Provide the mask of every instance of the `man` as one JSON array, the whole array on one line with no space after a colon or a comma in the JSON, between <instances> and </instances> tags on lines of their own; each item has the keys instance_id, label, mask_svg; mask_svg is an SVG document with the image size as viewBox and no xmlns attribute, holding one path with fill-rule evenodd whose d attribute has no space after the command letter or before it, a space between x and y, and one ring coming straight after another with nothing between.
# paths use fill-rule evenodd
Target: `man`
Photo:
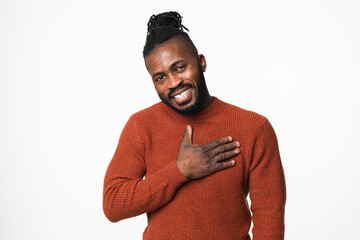
<instances>
[{"instance_id":1,"label":"man","mask_svg":"<svg viewBox=\"0 0 360 240\"><path fill-rule=\"evenodd\" d=\"M250 239L249 232L252 219L254 225L253 230L253 239L258 240L284 239L285 181L275 133L269 121L263 116L226 103L209 94L203 73L206 68L206 59L197 50L187 34L183 31L184 27L181 23L181 16L174 11L151 16L149 21L147 38L143 53L146 67L151 76L158 95L162 101L131 116L123 130L116 150L105 176L103 205L105 214L110 221L114 222L144 213L148 215L148 225L143 234L143 239L232 239L243 240ZM251 200L251 213L246 199L249 192Z\"/></svg>"}]
</instances>

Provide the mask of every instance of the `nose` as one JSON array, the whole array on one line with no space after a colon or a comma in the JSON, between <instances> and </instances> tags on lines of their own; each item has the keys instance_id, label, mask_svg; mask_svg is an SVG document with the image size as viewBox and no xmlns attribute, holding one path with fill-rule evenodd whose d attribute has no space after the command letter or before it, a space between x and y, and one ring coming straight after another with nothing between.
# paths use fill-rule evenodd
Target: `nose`
<instances>
[{"instance_id":1,"label":"nose","mask_svg":"<svg viewBox=\"0 0 360 240\"><path fill-rule=\"evenodd\" d=\"M173 89L180 85L183 81L184 80L180 77L173 74L170 74L168 77L169 81L168 82L168 88Z\"/></svg>"}]
</instances>

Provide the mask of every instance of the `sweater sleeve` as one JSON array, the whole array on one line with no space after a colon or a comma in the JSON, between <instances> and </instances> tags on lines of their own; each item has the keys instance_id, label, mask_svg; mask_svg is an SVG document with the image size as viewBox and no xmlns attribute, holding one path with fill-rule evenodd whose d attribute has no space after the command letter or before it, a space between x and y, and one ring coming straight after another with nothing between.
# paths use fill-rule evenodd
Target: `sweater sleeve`
<instances>
[{"instance_id":1,"label":"sweater sleeve","mask_svg":"<svg viewBox=\"0 0 360 240\"><path fill-rule=\"evenodd\" d=\"M254 143L253 150L249 181L249 188L251 203L251 210L253 214L253 240L284 240L284 218L286 195L286 190L284 173L281 161L276 135L269 121L265 118L262 123L259 130Z\"/></svg>"},{"instance_id":2,"label":"sweater sleeve","mask_svg":"<svg viewBox=\"0 0 360 240\"><path fill-rule=\"evenodd\" d=\"M166 166L150 176L143 179L146 172L145 155L145 146L139 134L139 127L133 115L126 124L121 134L116 150L105 174L103 194L103 209L106 216L111 222L116 222L123 219L135 216L158 209L170 201L179 187L188 180L183 176L178 167L175 160Z\"/></svg>"}]
</instances>

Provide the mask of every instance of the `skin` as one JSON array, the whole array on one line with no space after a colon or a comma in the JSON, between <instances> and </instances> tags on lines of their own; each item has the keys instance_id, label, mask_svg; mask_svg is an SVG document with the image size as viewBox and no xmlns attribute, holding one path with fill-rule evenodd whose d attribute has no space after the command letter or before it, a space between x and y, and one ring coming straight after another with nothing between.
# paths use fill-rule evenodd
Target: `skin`
<instances>
[{"instance_id":1,"label":"skin","mask_svg":"<svg viewBox=\"0 0 360 240\"><path fill-rule=\"evenodd\" d=\"M201 54L196 56L183 41L177 38L173 38L163 44L155 49L145 58L145 62L147 69L151 76L156 90L161 99L176 111L183 111L190 108L194 108L191 113L194 113L203 110L211 104L213 100L210 96L204 80L204 85L201 89L201 95L199 87L200 83L198 80L200 76L199 67L203 73L206 69L206 58ZM189 101L183 104L178 104L173 97L173 96L189 88L191 91ZM195 107L197 98L202 95Z\"/></svg>"},{"instance_id":2,"label":"skin","mask_svg":"<svg viewBox=\"0 0 360 240\"><path fill-rule=\"evenodd\" d=\"M209 93L205 83L201 85L201 75L200 71L205 72L206 68L206 58L201 54L196 56L192 50L181 39L173 38L154 49L149 55L145 57L145 63L148 71L152 79L156 90L159 96L162 100L176 111L186 113L190 109L192 114L198 112L208 107L214 101ZM230 136L219 139L212 142L200 145L192 144L192 127L188 125L179 147L176 161L179 168L183 175L189 179L197 179L211 174L218 171L226 169L235 165L235 161L230 159L240 153L240 146L239 142L233 142L233 138ZM189 90L183 100L177 101L174 96L186 91Z\"/></svg>"}]
</instances>

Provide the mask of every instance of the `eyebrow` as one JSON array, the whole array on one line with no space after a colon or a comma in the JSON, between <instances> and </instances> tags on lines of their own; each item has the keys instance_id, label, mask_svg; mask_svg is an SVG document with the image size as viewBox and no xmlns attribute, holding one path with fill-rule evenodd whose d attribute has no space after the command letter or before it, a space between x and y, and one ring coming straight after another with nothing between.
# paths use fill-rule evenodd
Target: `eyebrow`
<instances>
[{"instance_id":1,"label":"eyebrow","mask_svg":"<svg viewBox=\"0 0 360 240\"><path fill-rule=\"evenodd\" d=\"M185 60L179 60L174 62L170 65L169 70L173 70L177 64L178 64L184 61ZM152 78L154 78L158 75L161 75L165 73L163 72L158 72L154 74L153 73Z\"/></svg>"}]
</instances>

